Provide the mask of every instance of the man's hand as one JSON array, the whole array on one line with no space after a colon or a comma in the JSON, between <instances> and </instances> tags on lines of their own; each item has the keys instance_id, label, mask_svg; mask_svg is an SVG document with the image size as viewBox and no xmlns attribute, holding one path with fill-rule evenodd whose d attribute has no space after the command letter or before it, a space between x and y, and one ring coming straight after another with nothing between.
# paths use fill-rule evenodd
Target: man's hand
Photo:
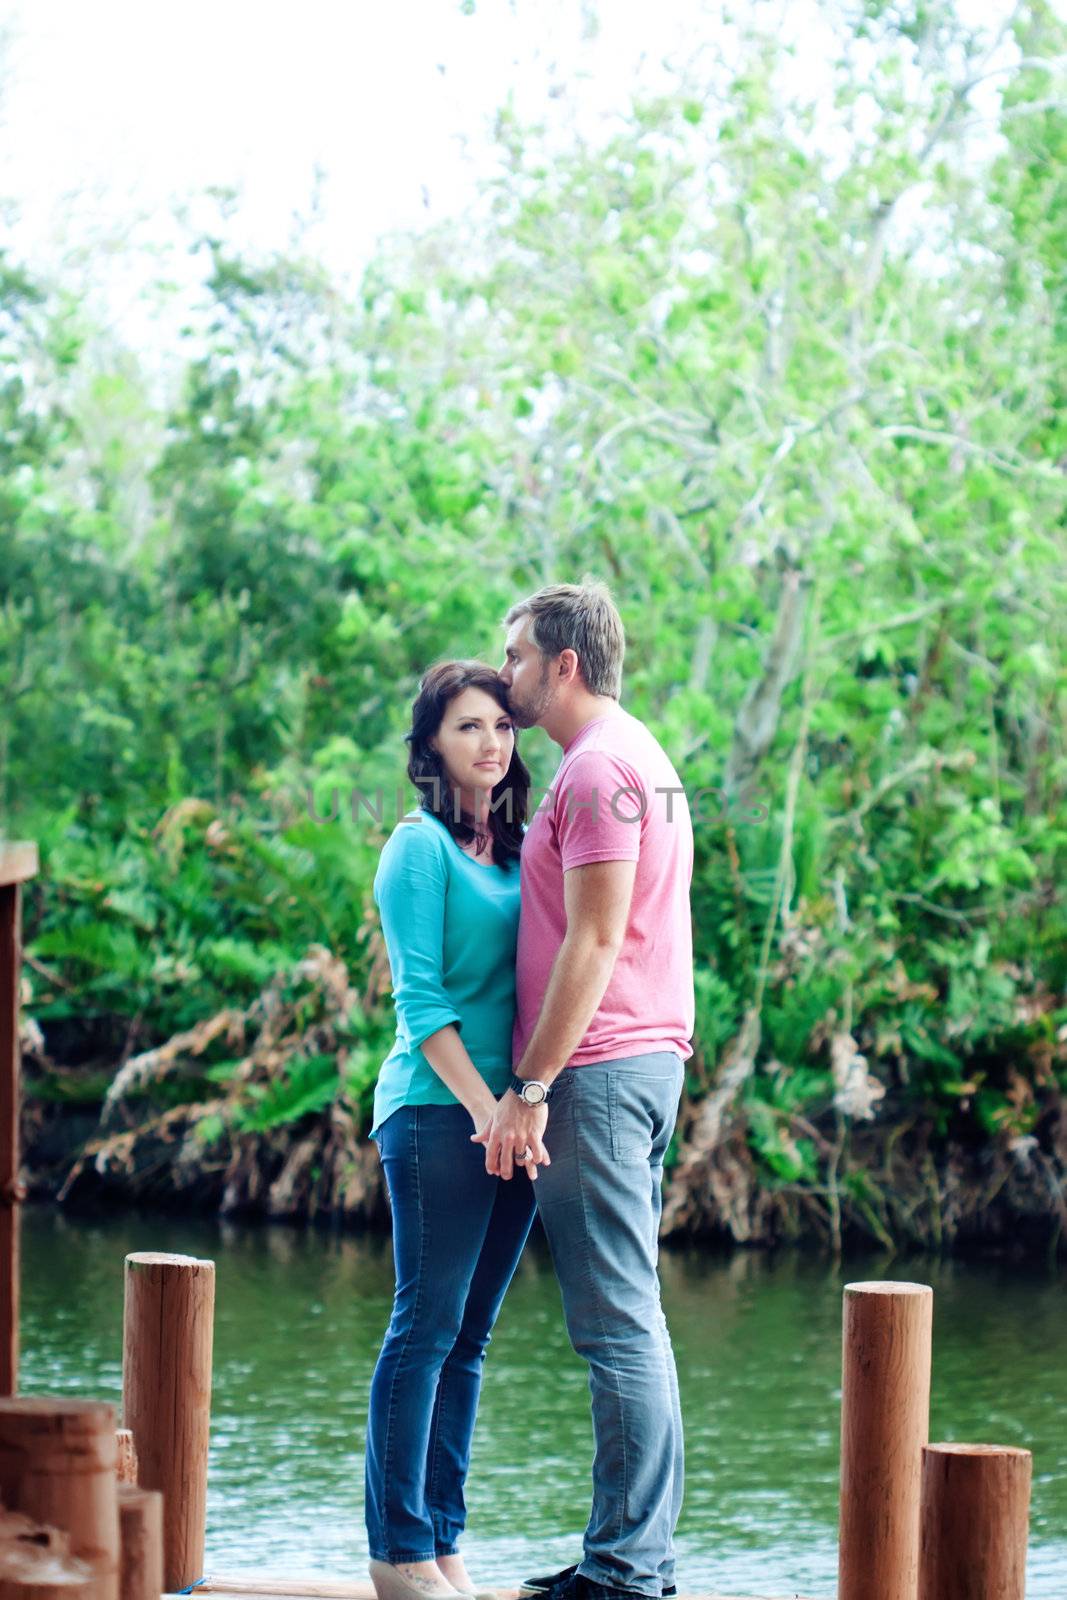
<instances>
[{"instance_id":1,"label":"man's hand","mask_svg":"<svg viewBox=\"0 0 1067 1600\"><path fill-rule=\"evenodd\" d=\"M512 1090L507 1090L496 1104L493 1117L480 1131L471 1135L471 1141L486 1144L486 1169L489 1174L511 1180L516 1167L524 1167L531 1180L537 1179L537 1165L550 1165L550 1158L542 1140L548 1117L548 1105L528 1107ZM523 1160L523 1152L529 1150L529 1157Z\"/></svg>"}]
</instances>

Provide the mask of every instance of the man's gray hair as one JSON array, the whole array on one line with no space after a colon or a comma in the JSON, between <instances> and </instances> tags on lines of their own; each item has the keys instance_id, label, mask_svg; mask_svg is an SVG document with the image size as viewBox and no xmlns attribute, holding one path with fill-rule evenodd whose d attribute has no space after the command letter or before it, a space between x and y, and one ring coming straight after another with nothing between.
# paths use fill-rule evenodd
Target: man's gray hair
<instances>
[{"instance_id":1,"label":"man's gray hair","mask_svg":"<svg viewBox=\"0 0 1067 1600\"><path fill-rule=\"evenodd\" d=\"M606 583L586 575L580 584L560 584L545 587L510 608L504 619L505 627L526 615L531 616L530 637L543 657L557 657L565 648L575 651L584 682L591 693L620 699L625 645L625 635L621 618Z\"/></svg>"}]
</instances>

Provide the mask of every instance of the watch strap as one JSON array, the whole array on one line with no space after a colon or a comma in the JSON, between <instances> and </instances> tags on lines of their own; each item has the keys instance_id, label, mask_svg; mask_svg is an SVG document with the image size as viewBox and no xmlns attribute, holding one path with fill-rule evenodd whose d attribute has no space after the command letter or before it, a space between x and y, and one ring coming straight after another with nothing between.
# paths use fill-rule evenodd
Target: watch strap
<instances>
[{"instance_id":1,"label":"watch strap","mask_svg":"<svg viewBox=\"0 0 1067 1600\"><path fill-rule=\"evenodd\" d=\"M531 1080L523 1079L513 1072L509 1073L508 1087L527 1103L524 1098L522 1092L527 1082L536 1081L541 1080ZM548 1086L544 1086L546 1090L545 1101L551 1096L551 1090Z\"/></svg>"}]
</instances>

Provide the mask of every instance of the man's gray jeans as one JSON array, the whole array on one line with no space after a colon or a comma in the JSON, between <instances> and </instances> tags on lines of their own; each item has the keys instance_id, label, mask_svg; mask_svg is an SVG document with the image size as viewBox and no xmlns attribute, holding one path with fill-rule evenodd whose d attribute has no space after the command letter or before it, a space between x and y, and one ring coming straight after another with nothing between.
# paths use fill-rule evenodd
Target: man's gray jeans
<instances>
[{"instance_id":1,"label":"man's gray jeans","mask_svg":"<svg viewBox=\"0 0 1067 1600\"><path fill-rule=\"evenodd\" d=\"M682 1423L673 1351L661 1306L657 1264L663 1159L674 1128L683 1079L680 1055L664 1051L563 1070L553 1083L546 1138L552 1165L540 1167L535 1189L538 1209L560 1283L567 1326L574 1350L588 1362L595 1444L592 1509L579 1572L594 1581L656 1597L675 1580L673 1536L681 1506L684 1474Z\"/></svg>"}]
</instances>

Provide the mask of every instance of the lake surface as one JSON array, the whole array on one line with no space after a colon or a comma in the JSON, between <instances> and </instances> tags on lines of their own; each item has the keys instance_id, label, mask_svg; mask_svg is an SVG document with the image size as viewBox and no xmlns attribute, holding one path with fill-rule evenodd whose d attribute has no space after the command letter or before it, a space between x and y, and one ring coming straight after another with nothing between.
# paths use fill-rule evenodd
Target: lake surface
<instances>
[{"instance_id":1,"label":"lake surface","mask_svg":"<svg viewBox=\"0 0 1067 1600\"><path fill-rule=\"evenodd\" d=\"M1026 1446L1035 1454L1028 1600L1063 1600L1067 1593L1067 1270L943 1262L848 1262L843 1270L804 1255L712 1257L692 1250L661 1257L664 1302L677 1357L687 1443L687 1494L678 1540L680 1589L743 1594L830 1596L835 1589L842 1283L879 1276L929 1282L935 1289L931 1438ZM217 1285L206 1570L366 1579L367 1552L362 1519L362 1454L369 1380L391 1305L393 1279L390 1241L138 1214L88 1221L51 1208L26 1207L23 1228L22 1393L79 1394L120 1404L124 1260L127 1252L156 1248L214 1259ZM531 1242L508 1296L489 1351L468 1489L467 1560L475 1581L491 1587L577 1560L588 1507L592 1444L586 1371L566 1340L555 1277L543 1246Z\"/></svg>"}]
</instances>

